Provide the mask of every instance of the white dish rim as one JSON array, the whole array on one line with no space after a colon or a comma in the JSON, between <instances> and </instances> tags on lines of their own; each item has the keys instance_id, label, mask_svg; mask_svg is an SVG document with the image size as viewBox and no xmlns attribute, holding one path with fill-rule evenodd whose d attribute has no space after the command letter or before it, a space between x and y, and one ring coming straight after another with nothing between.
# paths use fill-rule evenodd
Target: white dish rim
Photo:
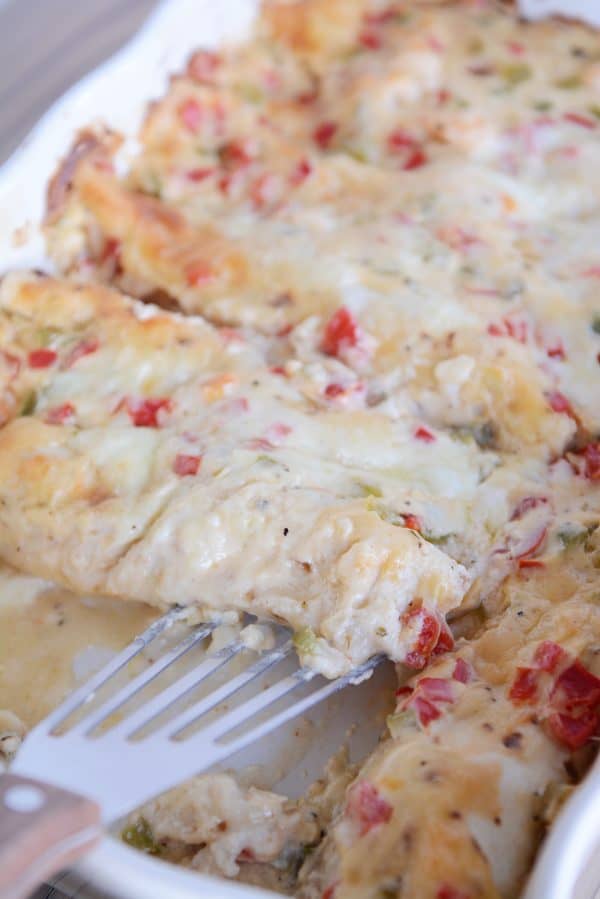
<instances>
[{"instance_id":1,"label":"white dish rim","mask_svg":"<svg viewBox=\"0 0 600 899\"><path fill-rule=\"evenodd\" d=\"M159 0L155 8L132 38L114 54L82 78L55 101L21 143L0 167L0 272L9 268L49 266L40 236L32 232L42 220L47 179L60 157L67 149L76 130L90 123L90 117L84 100L113 79L121 85L121 71L145 56L162 71L163 82L170 72L176 71L194 48L204 43L201 34L187 32L183 25L192 13L197 17L201 4L212 17L213 32L233 36L227 20L237 16L235 33L241 33L251 19L256 0L220 0L218 14L210 0ZM92 852L71 870L86 882L77 886L77 896L88 885L124 899L140 899L144 896L167 896L171 899L266 899L280 894L252 886L184 869L132 849L110 835L106 835ZM593 844L591 835L600 798L600 755L593 772L562 810L536 860L523 899L565 899L567 882L570 888L577 878L572 866L566 871L561 860L570 849L580 865L585 859L583 843L589 849ZM133 134L149 99L161 93L145 81L142 95L134 98L125 132ZM29 178L30 166L40 155L44 156L43 172L36 168L37 178ZM22 226L29 232L22 246L14 242L13 233ZM555 1L534 17L560 12L560 0ZM587 0L580 0L577 11L583 17L588 9ZM170 52L164 53L170 40L184 35L185 40L174 41ZM216 45L213 33L206 45ZM104 122L114 124L107 114ZM43 152L50 145L50 153Z\"/></svg>"}]
</instances>

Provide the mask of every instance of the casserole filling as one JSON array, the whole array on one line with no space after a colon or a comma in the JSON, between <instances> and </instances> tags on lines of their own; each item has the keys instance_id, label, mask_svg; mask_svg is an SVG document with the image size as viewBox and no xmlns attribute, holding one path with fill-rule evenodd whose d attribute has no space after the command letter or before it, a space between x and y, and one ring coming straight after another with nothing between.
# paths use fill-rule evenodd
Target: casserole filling
<instances>
[{"instance_id":1,"label":"casserole filling","mask_svg":"<svg viewBox=\"0 0 600 899\"><path fill-rule=\"evenodd\" d=\"M175 602L228 624L247 613L292 627L301 662L333 678L379 652L396 662L399 687L380 745L357 769L340 754L303 799L292 801L226 773L204 775L148 804L124 825L125 841L162 858L314 899L476 899L519 895L545 829L592 759L600 712L600 319L597 235L600 224L600 38L588 28L565 22L524 23L498 3L391 3L378 0L266 0L251 38L242 45L196 52L145 117L136 154L126 161L118 134L99 129L81 132L49 185L46 236L57 274L10 273L0 286L0 591L31 605L6 611L0 685L0 749L10 756L24 733L69 687L66 661L51 695L35 683L20 691L18 634L60 626L60 610L102 629L107 650L124 644L155 611ZM78 639L57 638L53 659L71 659ZM108 623L122 618L121 635Z\"/></svg>"}]
</instances>

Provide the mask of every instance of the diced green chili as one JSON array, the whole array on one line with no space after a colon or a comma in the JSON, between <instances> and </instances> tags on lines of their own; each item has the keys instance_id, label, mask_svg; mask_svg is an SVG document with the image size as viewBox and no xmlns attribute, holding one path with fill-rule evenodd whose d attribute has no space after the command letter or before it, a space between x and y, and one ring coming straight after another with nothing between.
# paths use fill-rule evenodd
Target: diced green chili
<instances>
[{"instance_id":1,"label":"diced green chili","mask_svg":"<svg viewBox=\"0 0 600 899\"><path fill-rule=\"evenodd\" d=\"M293 637L293 643L297 651L302 654L313 654L317 648L317 638L313 630L308 627L304 627L295 633Z\"/></svg>"},{"instance_id":2,"label":"diced green chili","mask_svg":"<svg viewBox=\"0 0 600 899\"><path fill-rule=\"evenodd\" d=\"M20 412L20 416L23 417L29 416L33 414L35 410L37 401L37 397L35 391L31 391L24 397Z\"/></svg>"},{"instance_id":3,"label":"diced green chili","mask_svg":"<svg viewBox=\"0 0 600 899\"><path fill-rule=\"evenodd\" d=\"M133 848L151 855L160 855L161 849L155 839L151 828L147 820L142 816L133 824L122 831L121 836L122 840Z\"/></svg>"}]
</instances>

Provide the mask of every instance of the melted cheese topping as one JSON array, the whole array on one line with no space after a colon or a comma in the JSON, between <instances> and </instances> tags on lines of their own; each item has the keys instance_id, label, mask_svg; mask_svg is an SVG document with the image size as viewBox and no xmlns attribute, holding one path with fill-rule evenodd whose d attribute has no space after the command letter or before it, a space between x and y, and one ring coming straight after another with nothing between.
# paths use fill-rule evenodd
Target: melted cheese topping
<instances>
[{"instance_id":1,"label":"melted cheese topping","mask_svg":"<svg viewBox=\"0 0 600 899\"><path fill-rule=\"evenodd\" d=\"M236 609L285 621L302 635L297 645L306 661L332 677L380 650L404 660L418 635L404 616L414 609L444 612L460 603L470 579L465 567L409 527L399 527L413 510L431 506L445 526L460 529L466 517L456 495L475 500L479 477L474 448L440 435L438 461L457 482L445 505L433 502L444 472L414 460L419 445L406 422L361 410L338 413L318 409L302 389L303 382L271 372L262 350L202 323L165 314L148 316L126 299L102 289L73 287L48 279L11 276L0 287L0 316L9 368L7 396L14 411L21 409L35 390L35 407L10 420L0 433L0 547L6 561L77 590L161 603L196 604L213 611ZM378 505L387 483L389 510ZM47 336L44 348L38 346L40 332Z\"/></svg>"},{"instance_id":2,"label":"melted cheese topping","mask_svg":"<svg viewBox=\"0 0 600 899\"><path fill-rule=\"evenodd\" d=\"M598 674L600 670L600 612L597 583L598 539L585 553L575 547L546 557L545 568L506 582L503 590L486 610L487 622L477 639L459 641L455 651L429 667L423 676L404 683L398 697L398 712L389 719L390 737L364 766L326 840L301 871L301 897L324 896L329 888L342 897L379 897L385 889L398 896L423 897L467 896L498 897L519 895L547 820L545 813L557 788L570 782L565 766L570 747L556 735L557 673L577 657ZM561 647L565 655L552 671L540 670L540 646ZM523 671L531 672L536 686L531 692L515 689Z\"/></svg>"},{"instance_id":3,"label":"melted cheese topping","mask_svg":"<svg viewBox=\"0 0 600 899\"><path fill-rule=\"evenodd\" d=\"M200 606L205 615L245 610L291 624L302 660L332 677L378 651L403 664L397 710L386 739L349 788L325 839L299 872L299 895L324 899L467 899L517 896L533 858L550 792L565 786L566 772L585 769L587 744L599 725L597 589L600 455L600 309L597 302L600 145L600 39L584 27L553 22L524 25L496 3L391 4L382 0L266 0L251 40L217 53L198 51L147 115L137 157L123 178L112 163L119 143L113 134L83 133L50 185L47 230L50 251L68 282L26 274L7 277L0 288L0 416L0 557L23 571L89 594ZM285 814L277 796L240 794L229 780L213 788L210 779L195 783L191 805L181 793L147 809L154 830L176 845L206 841L206 857L228 873L255 862L262 846L249 843L247 819L273 813L277 824L258 842L282 863L286 841L301 839L301 818ZM233 795L238 825L226 838L210 822ZM94 281L198 318L143 307ZM455 645L443 617L448 611L458 618Z\"/></svg>"}]
</instances>

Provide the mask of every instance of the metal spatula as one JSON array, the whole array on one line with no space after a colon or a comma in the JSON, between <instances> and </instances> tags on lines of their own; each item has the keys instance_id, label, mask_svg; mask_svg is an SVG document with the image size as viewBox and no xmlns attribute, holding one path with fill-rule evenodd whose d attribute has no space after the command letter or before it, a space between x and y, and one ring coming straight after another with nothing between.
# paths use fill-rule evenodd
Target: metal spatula
<instances>
[{"instance_id":1,"label":"metal spatula","mask_svg":"<svg viewBox=\"0 0 600 899\"><path fill-rule=\"evenodd\" d=\"M182 618L182 611L175 608L165 614L29 733L9 773L0 776L0 899L16 899L26 894L42 880L88 851L100 837L102 827L159 793L212 766L351 683L358 683L370 674L380 659L374 658L342 678L329 682L307 669L297 667L264 689L261 677L294 653L289 633L280 627L275 648L248 661L244 644L237 639L214 653L206 652L197 664L179 676L176 666L209 638L216 625L198 625L173 647L160 647L172 626ZM122 686L123 676L133 659L154 651L157 659ZM201 686L209 689L196 701L192 694ZM252 692L236 704L245 686ZM154 695L144 700L144 695L154 687ZM213 687L209 678L219 681Z\"/></svg>"}]
</instances>

